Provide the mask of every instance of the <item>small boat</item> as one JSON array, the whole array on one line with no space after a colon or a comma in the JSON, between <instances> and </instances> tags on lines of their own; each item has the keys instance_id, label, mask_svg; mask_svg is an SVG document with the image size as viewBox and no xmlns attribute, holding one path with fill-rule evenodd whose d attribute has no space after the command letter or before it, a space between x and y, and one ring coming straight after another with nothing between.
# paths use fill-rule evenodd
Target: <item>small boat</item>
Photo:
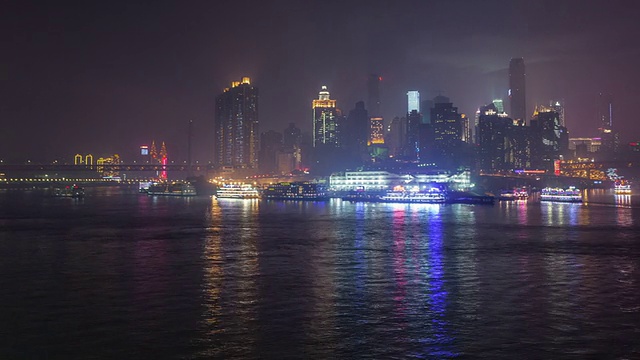
<instances>
[{"instance_id":1,"label":"small boat","mask_svg":"<svg viewBox=\"0 0 640 360\"><path fill-rule=\"evenodd\" d=\"M624 181L617 181L614 185L614 190L615 194L631 194L631 186L628 182Z\"/></svg>"},{"instance_id":2,"label":"small boat","mask_svg":"<svg viewBox=\"0 0 640 360\"><path fill-rule=\"evenodd\" d=\"M518 199L516 196L515 192L513 190L511 191L501 191L498 197L498 200L503 201L509 201Z\"/></svg>"},{"instance_id":3,"label":"small boat","mask_svg":"<svg viewBox=\"0 0 640 360\"><path fill-rule=\"evenodd\" d=\"M566 189L558 188L551 188L549 187L542 189L540 197L542 201L547 201L570 202L582 202L581 190L572 186Z\"/></svg>"},{"instance_id":4,"label":"small boat","mask_svg":"<svg viewBox=\"0 0 640 360\"><path fill-rule=\"evenodd\" d=\"M85 194L84 188L75 184L71 186L57 187L52 188L52 195L55 197L83 198Z\"/></svg>"},{"instance_id":5,"label":"small boat","mask_svg":"<svg viewBox=\"0 0 640 360\"><path fill-rule=\"evenodd\" d=\"M243 199L255 199L260 197L260 193L256 188L249 184L226 184L216 190L216 197L220 199L220 198Z\"/></svg>"},{"instance_id":6,"label":"small boat","mask_svg":"<svg viewBox=\"0 0 640 360\"><path fill-rule=\"evenodd\" d=\"M150 185L146 192L149 195L174 196L197 196L196 191L194 186L189 183L181 182L161 182L159 183L154 183Z\"/></svg>"}]
</instances>

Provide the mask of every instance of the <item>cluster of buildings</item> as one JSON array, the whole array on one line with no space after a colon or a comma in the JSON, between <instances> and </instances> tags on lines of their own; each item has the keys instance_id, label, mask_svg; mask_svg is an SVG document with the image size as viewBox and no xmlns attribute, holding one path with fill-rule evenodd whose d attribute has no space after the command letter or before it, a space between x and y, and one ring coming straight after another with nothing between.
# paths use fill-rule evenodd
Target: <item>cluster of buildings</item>
<instances>
[{"instance_id":1,"label":"cluster of buildings","mask_svg":"<svg viewBox=\"0 0 640 360\"><path fill-rule=\"evenodd\" d=\"M380 75L370 75L367 82L367 102L359 101L347 112L340 111L327 86L322 86L316 99L311 100L311 135L305 135L293 122L281 132L271 130L260 133L259 126L258 90L247 77L235 82L216 97L215 130L215 163L222 172L243 172L257 174L284 174L311 169L315 173L324 175L348 169L384 170L404 163L410 167L416 164L450 172L470 170L482 173L496 173L531 170L549 173L557 172L560 160L595 154L615 153L619 148L618 136L613 128L611 97L601 93L598 114L600 122L598 138L570 138L565 124L563 101L557 100L537 106L532 116L527 115L525 62L522 58L513 58L509 67L509 114L505 109L503 100L499 99L479 108L473 119L460 112L450 99L441 95L431 99L421 100L419 91L407 91L407 112L386 122L380 112Z\"/></svg>"}]
</instances>

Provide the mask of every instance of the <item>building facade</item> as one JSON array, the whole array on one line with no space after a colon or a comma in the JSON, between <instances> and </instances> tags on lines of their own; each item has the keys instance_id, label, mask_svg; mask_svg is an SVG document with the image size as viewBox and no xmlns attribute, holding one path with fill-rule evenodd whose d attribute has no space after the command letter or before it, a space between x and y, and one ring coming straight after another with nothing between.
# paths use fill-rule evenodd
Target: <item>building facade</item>
<instances>
[{"instance_id":1,"label":"building facade","mask_svg":"<svg viewBox=\"0 0 640 360\"><path fill-rule=\"evenodd\" d=\"M322 86L318 99L313 100L312 104L313 118L313 146L318 147L327 146L336 148L340 146L339 139L339 132L338 125L340 114L339 110L336 107L336 100L330 99L330 94L326 86Z\"/></svg>"},{"instance_id":2,"label":"building facade","mask_svg":"<svg viewBox=\"0 0 640 360\"><path fill-rule=\"evenodd\" d=\"M513 119L527 121L526 100L526 94L525 89L526 81L525 66L523 58L514 58L510 60L509 71L509 88L510 110L510 115Z\"/></svg>"},{"instance_id":3,"label":"building facade","mask_svg":"<svg viewBox=\"0 0 640 360\"><path fill-rule=\"evenodd\" d=\"M249 77L243 77L241 81L232 82L231 87L225 89L223 93L216 97L215 122L215 158L217 166L249 169L258 169L259 137L258 98L258 88L252 86Z\"/></svg>"}]
</instances>

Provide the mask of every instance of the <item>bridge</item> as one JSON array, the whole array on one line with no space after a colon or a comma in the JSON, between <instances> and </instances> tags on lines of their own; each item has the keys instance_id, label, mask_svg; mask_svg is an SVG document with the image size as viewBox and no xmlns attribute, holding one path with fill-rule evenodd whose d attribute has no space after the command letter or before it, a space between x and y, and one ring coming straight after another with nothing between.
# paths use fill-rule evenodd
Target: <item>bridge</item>
<instances>
[{"instance_id":1,"label":"bridge","mask_svg":"<svg viewBox=\"0 0 640 360\"><path fill-rule=\"evenodd\" d=\"M181 164L170 164L166 165L158 164L110 164L92 165L44 164L0 164L0 172L18 171L33 172L50 171L55 172L78 171L87 171L98 172L113 171L113 172L126 171L189 171L189 166L193 172L201 172L213 170L214 166L210 164L204 165L197 164L193 165Z\"/></svg>"}]
</instances>

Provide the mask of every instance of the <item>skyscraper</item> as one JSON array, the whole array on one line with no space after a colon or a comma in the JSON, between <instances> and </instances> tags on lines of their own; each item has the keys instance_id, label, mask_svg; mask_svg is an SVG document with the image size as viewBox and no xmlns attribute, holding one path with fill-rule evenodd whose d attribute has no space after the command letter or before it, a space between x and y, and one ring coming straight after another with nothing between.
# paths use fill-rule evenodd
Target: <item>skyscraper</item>
<instances>
[{"instance_id":1,"label":"skyscraper","mask_svg":"<svg viewBox=\"0 0 640 360\"><path fill-rule=\"evenodd\" d=\"M338 136L338 119L340 115L339 111L336 107L336 100L330 99L330 94L326 86L322 86L318 99L313 100L312 104L313 116L313 146L316 147L326 145L333 147L340 147Z\"/></svg>"},{"instance_id":2,"label":"skyscraper","mask_svg":"<svg viewBox=\"0 0 640 360\"><path fill-rule=\"evenodd\" d=\"M420 95L418 91L409 91L407 92L408 104L408 109L407 113L411 113L414 110L418 112L419 114L420 110Z\"/></svg>"},{"instance_id":3,"label":"skyscraper","mask_svg":"<svg viewBox=\"0 0 640 360\"><path fill-rule=\"evenodd\" d=\"M559 114L560 126L566 127L565 120L564 100L551 100L550 103L550 108Z\"/></svg>"},{"instance_id":4,"label":"skyscraper","mask_svg":"<svg viewBox=\"0 0 640 360\"><path fill-rule=\"evenodd\" d=\"M458 150L461 148L464 137L464 126L461 115L458 113L458 109L450 102L449 98L443 96L439 96L434 99L435 106L431 111L431 123L433 127L434 135L434 151L439 157L440 166L451 166L458 163Z\"/></svg>"},{"instance_id":5,"label":"skyscraper","mask_svg":"<svg viewBox=\"0 0 640 360\"><path fill-rule=\"evenodd\" d=\"M525 66L523 58L512 58L509 67L509 87L510 109L510 116L515 120L521 120L526 121L527 117L526 110L525 79Z\"/></svg>"},{"instance_id":6,"label":"skyscraper","mask_svg":"<svg viewBox=\"0 0 640 360\"><path fill-rule=\"evenodd\" d=\"M216 97L215 124L215 135L216 139L215 146L216 151L215 158L218 166L230 166L236 168L258 169L259 134L258 111L258 88L251 86L250 77L243 77L241 81L232 82L231 87L225 89L223 93Z\"/></svg>"},{"instance_id":7,"label":"skyscraper","mask_svg":"<svg viewBox=\"0 0 640 360\"><path fill-rule=\"evenodd\" d=\"M370 133L369 115L367 110L365 108L365 104L362 100L355 104L355 109L350 110L347 121L348 125L347 137L349 140L347 145L352 145L351 148L358 149L364 149L369 141Z\"/></svg>"},{"instance_id":8,"label":"skyscraper","mask_svg":"<svg viewBox=\"0 0 640 360\"><path fill-rule=\"evenodd\" d=\"M367 106L370 117L379 117L383 115L380 112L380 107L381 103L380 98L380 82L382 79L379 75L375 74L370 74L367 84L368 96Z\"/></svg>"},{"instance_id":9,"label":"skyscraper","mask_svg":"<svg viewBox=\"0 0 640 360\"><path fill-rule=\"evenodd\" d=\"M384 131L383 118L379 117L370 117L370 138L369 140L370 144L384 144Z\"/></svg>"},{"instance_id":10,"label":"skyscraper","mask_svg":"<svg viewBox=\"0 0 640 360\"><path fill-rule=\"evenodd\" d=\"M613 113L612 99L610 94L604 93L600 93L598 97L597 110L598 122L598 126L602 129L607 129L611 130L613 127L613 123L612 119Z\"/></svg>"}]
</instances>

